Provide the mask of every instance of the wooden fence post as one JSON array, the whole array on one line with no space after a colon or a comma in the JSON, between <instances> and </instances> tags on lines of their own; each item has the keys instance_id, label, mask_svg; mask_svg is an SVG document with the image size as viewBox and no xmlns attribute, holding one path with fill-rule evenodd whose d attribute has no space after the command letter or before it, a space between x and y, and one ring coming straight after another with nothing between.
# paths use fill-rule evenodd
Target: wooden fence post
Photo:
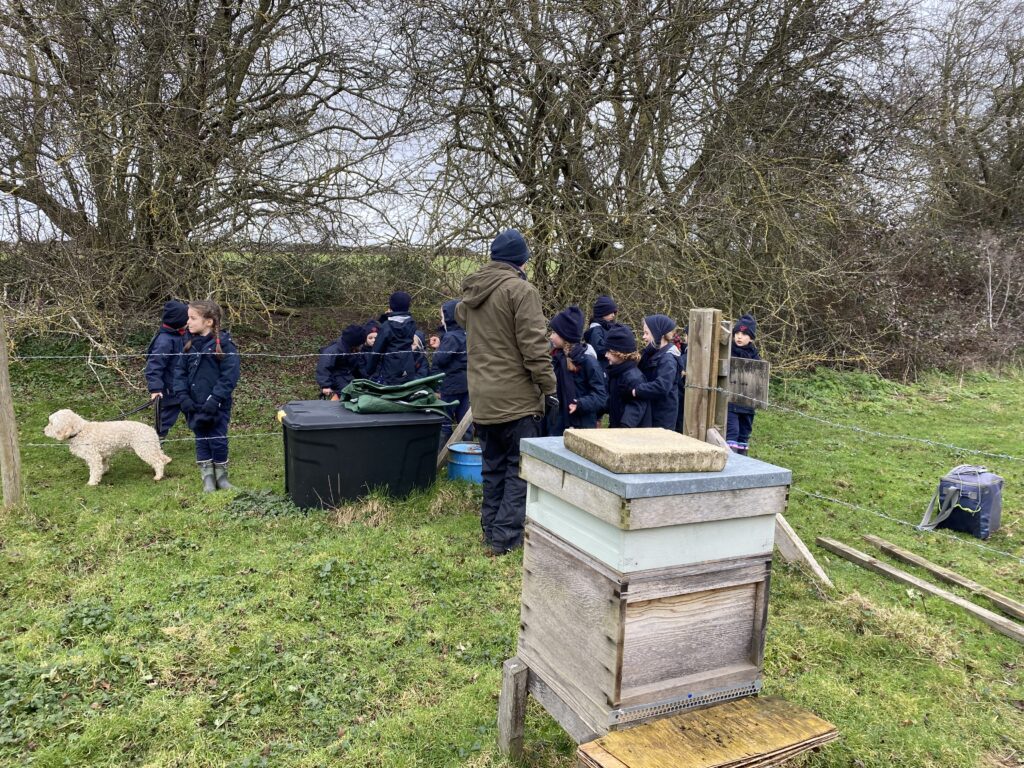
<instances>
[{"instance_id":1,"label":"wooden fence post","mask_svg":"<svg viewBox=\"0 0 1024 768\"><path fill-rule=\"evenodd\" d=\"M5 508L13 508L21 503L21 466L18 439L18 432L13 404L13 396L9 377L7 339L3 315L0 310L0 475L2 475L2 485L4 504Z\"/></svg>"},{"instance_id":2,"label":"wooden fence post","mask_svg":"<svg viewBox=\"0 0 1024 768\"><path fill-rule=\"evenodd\" d=\"M705 442L708 430L716 424L718 406L719 366L720 356L721 310L705 308L691 310L689 317L687 372L687 387L684 408L684 434Z\"/></svg>"}]
</instances>

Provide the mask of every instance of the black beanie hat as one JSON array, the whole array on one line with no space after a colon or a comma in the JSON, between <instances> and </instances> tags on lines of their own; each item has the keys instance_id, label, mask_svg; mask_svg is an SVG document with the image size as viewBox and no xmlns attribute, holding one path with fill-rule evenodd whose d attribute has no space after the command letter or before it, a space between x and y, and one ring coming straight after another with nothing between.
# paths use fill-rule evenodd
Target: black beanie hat
<instances>
[{"instance_id":1,"label":"black beanie hat","mask_svg":"<svg viewBox=\"0 0 1024 768\"><path fill-rule=\"evenodd\" d=\"M644 322L647 326L655 340L655 346L659 346L664 336L672 332L676 327L675 321L663 314L656 314L644 317Z\"/></svg>"},{"instance_id":2,"label":"black beanie hat","mask_svg":"<svg viewBox=\"0 0 1024 768\"><path fill-rule=\"evenodd\" d=\"M359 347L365 343L367 334L367 330L364 326L352 324L346 327L342 332L341 338L343 344L350 350Z\"/></svg>"},{"instance_id":3,"label":"black beanie hat","mask_svg":"<svg viewBox=\"0 0 1024 768\"><path fill-rule=\"evenodd\" d=\"M614 325L605 333L605 345L607 350L626 354L636 352L637 348L636 340L633 332L628 326L622 325Z\"/></svg>"},{"instance_id":4,"label":"black beanie hat","mask_svg":"<svg viewBox=\"0 0 1024 768\"><path fill-rule=\"evenodd\" d=\"M600 295L595 301L593 307L593 316L597 318L601 318L609 314L617 313L618 309L616 304L612 298L605 295Z\"/></svg>"},{"instance_id":5,"label":"black beanie hat","mask_svg":"<svg viewBox=\"0 0 1024 768\"><path fill-rule=\"evenodd\" d=\"M491 259L516 265L521 267L529 258L529 250L525 239L521 233L514 229L507 229L498 235L492 242L490 248Z\"/></svg>"},{"instance_id":6,"label":"black beanie hat","mask_svg":"<svg viewBox=\"0 0 1024 768\"><path fill-rule=\"evenodd\" d=\"M743 314L736 323L733 330L734 334L741 331L746 333L751 339L755 339L757 328L756 322L753 316L749 314Z\"/></svg>"},{"instance_id":7,"label":"black beanie hat","mask_svg":"<svg viewBox=\"0 0 1024 768\"><path fill-rule=\"evenodd\" d=\"M556 333L565 341L571 343L578 343L582 340L584 319L583 312L578 306L572 305L557 314L552 318L550 323L552 330Z\"/></svg>"},{"instance_id":8,"label":"black beanie hat","mask_svg":"<svg viewBox=\"0 0 1024 768\"><path fill-rule=\"evenodd\" d=\"M179 329L185 326L188 320L188 308L187 304L176 300L172 300L165 303L163 307L162 319L162 323L173 329Z\"/></svg>"},{"instance_id":9,"label":"black beanie hat","mask_svg":"<svg viewBox=\"0 0 1024 768\"><path fill-rule=\"evenodd\" d=\"M397 291L390 295L388 303L389 309L393 312L408 312L411 306L412 298L409 293L402 291Z\"/></svg>"}]
</instances>

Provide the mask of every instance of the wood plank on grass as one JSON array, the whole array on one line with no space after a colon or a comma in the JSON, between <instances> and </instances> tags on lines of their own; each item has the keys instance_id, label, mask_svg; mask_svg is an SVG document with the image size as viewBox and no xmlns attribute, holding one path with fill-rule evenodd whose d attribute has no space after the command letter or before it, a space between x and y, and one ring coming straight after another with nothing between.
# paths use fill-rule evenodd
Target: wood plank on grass
<instances>
[{"instance_id":1,"label":"wood plank on grass","mask_svg":"<svg viewBox=\"0 0 1024 768\"><path fill-rule=\"evenodd\" d=\"M914 587L925 593L938 597L959 607L999 632L1024 644L1024 627L989 610L982 608L971 602L904 571L893 567L838 541L818 536L816 540L818 545L857 565L881 574L891 579Z\"/></svg>"},{"instance_id":2,"label":"wood plank on grass","mask_svg":"<svg viewBox=\"0 0 1024 768\"><path fill-rule=\"evenodd\" d=\"M873 535L865 535L863 538L891 556L903 562L921 567L944 582L962 587L977 595L985 597L1005 613L1018 619L1024 619L1024 604L999 593L953 571L933 563L922 557Z\"/></svg>"}]
</instances>

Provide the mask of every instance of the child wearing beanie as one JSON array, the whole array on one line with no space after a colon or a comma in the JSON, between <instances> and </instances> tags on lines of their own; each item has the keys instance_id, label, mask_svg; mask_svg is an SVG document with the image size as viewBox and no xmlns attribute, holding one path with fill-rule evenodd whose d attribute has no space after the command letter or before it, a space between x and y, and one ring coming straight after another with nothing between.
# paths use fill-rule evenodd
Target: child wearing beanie
<instances>
[{"instance_id":1,"label":"child wearing beanie","mask_svg":"<svg viewBox=\"0 0 1024 768\"><path fill-rule=\"evenodd\" d=\"M754 420L755 410L751 407L730 402L728 408L726 442L733 451L743 455L747 455ZM753 342L756 337L757 327L755 319L749 314L743 314L734 325L731 350L731 357L761 360L760 355Z\"/></svg>"},{"instance_id":2,"label":"child wearing beanie","mask_svg":"<svg viewBox=\"0 0 1024 768\"><path fill-rule=\"evenodd\" d=\"M188 305L180 301L172 300L164 303L160 328L152 339L147 351L147 359L144 373L151 400L159 400L154 406L156 415L155 420L159 437L162 441L176 422L181 411L179 401L172 391L174 371L183 350L187 331Z\"/></svg>"},{"instance_id":3,"label":"child wearing beanie","mask_svg":"<svg viewBox=\"0 0 1024 768\"><path fill-rule=\"evenodd\" d=\"M678 407L678 365L676 359L669 348L676 325L672 319L661 313L644 317L643 336L648 343L642 353L639 368L645 379L644 383L634 388L634 396L648 403L649 411L643 426L659 427L674 431L676 426Z\"/></svg>"},{"instance_id":4,"label":"child wearing beanie","mask_svg":"<svg viewBox=\"0 0 1024 768\"><path fill-rule=\"evenodd\" d=\"M368 357L366 376L375 382L387 385L400 384L417 378L417 369L423 367L422 358L424 353L414 351L414 344L418 346L416 339L416 325L410 313L411 297L407 292L397 291L389 297L388 310L380 319L380 327L372 346L371 353Z\"/></svg>"},{"instance_id":5,"label":"child wearing beanie","mask_svg":"<svg viewBox=\"0 0 1024 768\"><path fill-rule=\"evenodd\" d=\"M362 349L366 341L367 333L365 326L354 324L346 327L336 341L321 350L316 369L316 381L322 395L326 396L333 400L338 400L343 389L356 378L364 378Z\"/></svg>"},{"instance_id":6,"label":"child wearing beanie","mask_svg":"<svg viewBox=\"0 0 1024 768\"><path fill-rule=\"evenodd\" d=\"M605 356L606 346L606 336L610 329L619 326L615 321L618 309L616 304L612 298L602 294L595 300L589 325L584 335L584 340L593 347L601 364L603 369L607 370L608 362Z\"/></svg>"},{"instance_id":7,"label":"child wearing beanie","mask_svg":"<svg viewBox=\"0 0 1024 768\"><path fill-rule=\"evenodd\" d=\"M633 396L633 390L643 385L646 380L638 367L641 356L637 349L636 341L632 330L626 326L618 324L608 330L605 340L607 346L606 357L609 364L607 368L609 426L613 428L633 428L642 426L648 414L648 403Z\"/></svg>"},{"instance_id":8,"label":"child wearing beanie","mask_svg":"<svg viewBox=\"0 0 1024 768\"><path fill-rule=\"evenodd\" d=\"M582 341L583 329L583 314L578 306L571 306L551 318L552 362L557 383L558 411L549 415L548 435L560 436L567 427L592 428L596 426L598 412L606 407L607 396L604 374L596 358Z\"/></svg>"}]
</instances>

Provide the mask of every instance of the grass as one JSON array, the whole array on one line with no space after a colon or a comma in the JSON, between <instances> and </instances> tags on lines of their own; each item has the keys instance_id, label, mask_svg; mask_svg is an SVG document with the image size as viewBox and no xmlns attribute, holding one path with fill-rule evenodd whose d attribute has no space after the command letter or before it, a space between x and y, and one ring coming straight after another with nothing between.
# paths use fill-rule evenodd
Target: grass
<instances>
[{"instance_id":1,"label":"grass","mask_svg":"<svg viewBox=\"0 0 1024 768\"><path fill-rule=\"evenodd\" d=\"M86 488L86 466L59 447L24 447L26 505L0 519L0 763L11 765L284 766L506 766L493 745L501 661L515 653L521 557L483 558L477 539L479 494L473 486L444 482L401 501L379 496L337 510L302 512L284 499L281 442L276 433L274 413L283 400L312 396L312 359L246 360L233 428L232 479L246 492L202 496L188 439L169 444L168 479L156 485L137 458L120 455L99 488ZM779 410L757 415L753 453L795 471L788 517L836 582L835 592L823 593L796 567L779 562L774 566L765 669L765 692L782 695L839 725L843 740L800 764L807 766L1007 766L1024 764L1024 688L1021 647L952 607L833 557L812 545L815 535L829 535L870 551L859 535L873 532L1010 595L1022 597L1024 578L1019 561L803 495L801 489L835 497L916 524L940 475L957 463L986 463L1007 479L1002 529L988 544L1021 557L1021 463L963 455L925 444L868 437ZM1024 456L1024 380L1018 375L935 376L910 387L859 375L823 373L776 383L772 396L786 405L829 420L1017 456ZM69 406L88 416L110 418L140 398L104 374L64 363L31 360L12 367L22 443L47 443L40 433L49 411ZM534 702L527 721L527 764L544 768L573 767L574 744ZM296 351L278 337L259 339L263 351ZM241 351L256 345L257 329L237 329ZM311 347L331 332L303 329ZM38 342L21 355L49 350Z\"/></svg>"}]
</instances>

